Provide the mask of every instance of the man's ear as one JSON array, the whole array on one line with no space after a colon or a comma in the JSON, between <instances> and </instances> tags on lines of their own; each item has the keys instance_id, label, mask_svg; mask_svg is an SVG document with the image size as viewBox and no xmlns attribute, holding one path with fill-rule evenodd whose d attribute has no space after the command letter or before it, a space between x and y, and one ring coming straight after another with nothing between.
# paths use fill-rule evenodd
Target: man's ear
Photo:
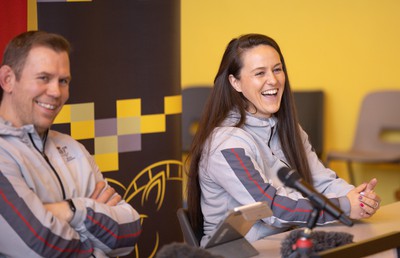
<instances>
[{"instance_id":1,"label":"man's ear","mask_svg":"<svg viewBox=\"0 0 400 258\"><path fill-rule=\"evenodd\" d=\"M228 78L231 85L236 91L241 92L242 92L240 81L233 75L231 73Z\"/></svg>"},{"instance_id":2,"label":"man's ear","mask_svg":"<svg viewBox=\"0 0 400 258\"><path fill-rule=\"evenodd\" d=\"M13 83L16 79L15 74L11 68L7 65L4 65L0 67L0 85L2 88L4 92L11 92L13 87Z\"/></svg>"}]
</instances>

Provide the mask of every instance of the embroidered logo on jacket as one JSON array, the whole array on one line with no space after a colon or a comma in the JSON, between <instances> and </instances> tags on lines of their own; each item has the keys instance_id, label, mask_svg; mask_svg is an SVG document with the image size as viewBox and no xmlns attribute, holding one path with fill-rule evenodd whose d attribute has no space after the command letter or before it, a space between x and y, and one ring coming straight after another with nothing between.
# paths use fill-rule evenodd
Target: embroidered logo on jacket
<instances>
[{"instance_id":1,"label":"embroidered logo on jacket","mask_svg":"<svg viewBox=\"0 0 400 258\"><path fill-rule=\"evenodd\" d=\"M68 162L72 160L76 158L72 156L68 153L67 146L62 146L64 147L57 147L58 150L60 154L64 159L67 163Z\"/></svg>"}]
</instances>

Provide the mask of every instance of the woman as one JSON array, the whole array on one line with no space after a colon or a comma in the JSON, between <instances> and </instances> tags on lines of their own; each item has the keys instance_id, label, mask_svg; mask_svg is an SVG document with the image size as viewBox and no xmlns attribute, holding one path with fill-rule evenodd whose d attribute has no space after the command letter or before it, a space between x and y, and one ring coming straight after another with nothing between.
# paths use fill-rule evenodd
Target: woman
<instances>
[{"instance_id":1,"label":"woman","mask_svg":"<svg viewBox=\"0 0 400 258\"><path fill-rule=\"evenodd\" d=\"M215 228L217 223L224 218L227 211L235 207L259 201L266 201L272 209L274 215L256 223L246 236L249 241L254 241L268 235L284 231L296 225L304 225L307 221L313 205L298 192L285 186L277 177L277 171L285 165L299 172L303 179L325 195L353 219L367 218L373 215L379 207L380 198L373 190L377 182L376 178L355 188L336 176L334 172L324 167L310 145L307 135L299 125L284 59L279 47L273 39L264 35L256 34L248 34L232 40L227 46L214 82L214 87L207 103L189 154L188 207L193 228L204 227L205 240ZM325 212L318 217L317 225L335 222L333 217Z\"/></svg>"}]
</instances>

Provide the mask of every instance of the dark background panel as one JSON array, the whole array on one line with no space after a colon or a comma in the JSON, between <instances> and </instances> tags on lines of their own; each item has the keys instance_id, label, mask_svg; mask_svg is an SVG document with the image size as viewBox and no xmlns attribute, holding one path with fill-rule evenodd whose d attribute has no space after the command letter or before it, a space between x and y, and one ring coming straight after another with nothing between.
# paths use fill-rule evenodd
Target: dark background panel
<instances>
[{"instance_id":1,"label":"dark background panel","mask_svg":"<svg viewBox=\"0 0 400 258\"><path fill-rule=\"evenodd\" d=\"M164 113L164 96L181 95L180 74L180 0L95 0L91 2L70 2L38 3L38 23L39 29L62 34L72 43L71 70L73 79L71 84L69 104L95 102L95 119L116 118L116 100L140 98L142 103L142 115ZM143 233L137 245L139 257L149 257L158 242L158 248L168 243L182 240L176 213L177 208L182 206L182 181L168 179L165 172L168 166L176 175L182 166L168 164L168 160L181 161L181 115L166 115L166 132L145 134L141 134L142 150L133 152L119 153L119 171L104 172L105 177L118 181L123 187L110 183L123 195L132 194L133 189L125 190L143 169L158 163L162 164L153 167L152 174L160 176L158 181L166 183L152 187L143 199L143 191L129 202L145 217L143 224ZM94 155L94 138L81 141ZM54 129L70 133L69 125L54 125ZM150 177L143 176L139 179L140 184L150 184ZM157 198L158 191L165 191L161 207ZM128 257L136 257L134 252Z\"/></svg>"}]
</instances>

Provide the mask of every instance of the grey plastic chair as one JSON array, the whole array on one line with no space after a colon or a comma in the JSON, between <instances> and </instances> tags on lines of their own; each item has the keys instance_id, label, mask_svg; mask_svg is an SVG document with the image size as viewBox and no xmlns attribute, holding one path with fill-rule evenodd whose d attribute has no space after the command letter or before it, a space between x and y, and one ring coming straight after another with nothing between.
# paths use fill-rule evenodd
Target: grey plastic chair
<instances>
[{"instance_id":1,"label":"grey plastic chair","mask_svg":"<svg viewBox=\"0 0 400 258\"><path fill-rule=\"evenodd\" d=\"M400 90L385 90L383 91L378 91L367 94L363 100L360 111L355 136L351 149L346 151L331 151L327 153L327 164L334 160L345 161L347 165L351 183L355 184L352 163L356 162L361 163L400 163L400 143L386 141L381 137L385 132L392 131L400 133Z\"/></svg>"},{"instance_id":2,"label":"grey plastic chair","mask_svg":"<svg viewBox=\"0 0 400 258\"><path fill-rule=\"evenodd\" d=\"M181 229L185 243L186 243L191 246L198 247L200 246L200 242L203 235L203 230L202 228L195 232L192 227L189 219L188 212L186 208L179 208L177 211L177 215L178 219Z\"/></svg>"},{"instance_id":3,"label":"grey plastic chair","mask_svg":"<svg viewBox=\"0 0 400 258\"><path fill-rule=\"evenodd\" d=\"M293 91L294 101L295 99L296 106L299 122L302 127L309 136L309 140L319 158L321 158L323 153L324 127L324 94L322 90L308 90L306 91Z\"/></svg>"},{"instance_id":4,"label":"grey plastic chair","mask_svg":"<svg viewBox=\"0 0 400 258\"><path fill-rule=\"evenodd\" d=\"M206 85L202 86L193 86L182 90L182 152L188 152L189 150L196 130L206 102L210 93L212 89L211 85L209 86Z\"/></svg>"}]
</instances>

